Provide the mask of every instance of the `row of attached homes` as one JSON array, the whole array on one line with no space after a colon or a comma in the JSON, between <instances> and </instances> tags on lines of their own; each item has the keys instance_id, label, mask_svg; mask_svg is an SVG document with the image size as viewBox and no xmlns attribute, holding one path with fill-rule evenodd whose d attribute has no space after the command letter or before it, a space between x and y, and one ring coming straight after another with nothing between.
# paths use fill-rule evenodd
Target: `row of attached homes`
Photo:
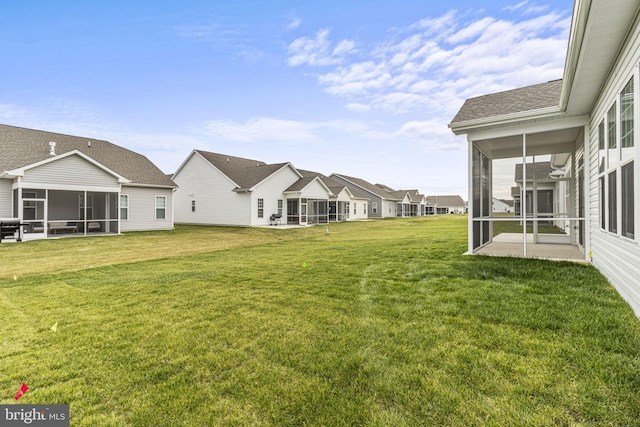
<instances>
[{"instance_id":1,"label":"row of attached homes","mask_svg":"<svg viewBox=\"0 0 640 427\"><path fill-rule=\"evenodd\" d=\"M459 207L442 207L444 202L462 205L462 200L440 195L440 205L414 190L396 190L342 174L325 175L295 167L290 163L269 164L255 160L197 150L193 150L173 176L167 176L146 157L106 141L5 125L0 125L0 238L11 238L16 223L26 239L33 239L73 235L117 234L128 231L173 229L175 223L245 226L256 226L286 224L302 225L374 218L400 217L457 212Z\"/></svg>"}]
</instances>

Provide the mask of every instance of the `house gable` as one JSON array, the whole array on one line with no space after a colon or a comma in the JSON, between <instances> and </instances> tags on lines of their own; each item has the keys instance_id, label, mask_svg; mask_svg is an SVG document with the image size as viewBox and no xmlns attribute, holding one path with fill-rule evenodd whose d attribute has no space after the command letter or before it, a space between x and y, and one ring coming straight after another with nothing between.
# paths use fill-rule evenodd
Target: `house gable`
<instances>
[{"instance_id":1,"label":"house gable","mask_svg":"<svg viewBox=\"0 0 640 427\"><path fill-rule=\"evenodd\" d=\"M109 191L117 191L120 184L128 181L105 167L78 152L70 152L60 156L54 157L49 160L36 163L15 171L10 171L9 175L21 176L22 185L30 185L36 188L67 188L76 187L84 189L88 187L95 188L105 188Z\"/></svg>"}]
</instances>

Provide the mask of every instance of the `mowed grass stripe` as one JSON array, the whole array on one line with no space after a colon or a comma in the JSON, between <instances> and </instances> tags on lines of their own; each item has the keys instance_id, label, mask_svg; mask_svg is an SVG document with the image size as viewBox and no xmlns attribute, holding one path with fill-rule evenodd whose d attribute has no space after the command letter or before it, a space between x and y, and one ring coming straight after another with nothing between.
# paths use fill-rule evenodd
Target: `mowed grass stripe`
<instances>
[{"instance_id":1,"label":"mowed grass stripe","mask_svg":"<svg viewBox=\"0 0 640 427\"><path fill-rule=\"evenodd\" d=\"M12 308L11 326L3 326L0 352L2 403L12 403L12 395L23 380L31 387L20 403L70 403L73 425L600 425L633 425L639 418L640 331L633 313L593 267L568 263L461 256L466 246L466 220L459 216L330 225L328 235L322 227L301 230L267 230L275 238L241 248L213 247L208 243L186 255L162 254L145 262L129 259L107 260L104 266L77 271L60 269L2 281L0 299ZM118 248L120 254L144 247L134 234L108 239L118 245L129 240L137 249ZM204 228L212 239L216 228ZM48 329L59 321L57 334ZM51 242L56 249L67 241ZM262 239L266 230L255 230ZM163 235L170 242L173 233Z\"/></svg>"}]
</instances>

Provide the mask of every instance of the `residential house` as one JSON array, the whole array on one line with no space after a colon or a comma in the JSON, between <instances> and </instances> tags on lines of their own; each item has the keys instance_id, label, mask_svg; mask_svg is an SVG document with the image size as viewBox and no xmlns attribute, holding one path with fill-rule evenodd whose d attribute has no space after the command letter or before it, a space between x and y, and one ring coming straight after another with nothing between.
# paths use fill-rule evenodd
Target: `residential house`
<instances>
[{"instance_id":1,"label":"residential house","mask_svg":"<svg viewBox=\"0 0 640 427\"><path fill-rule=\"evenodd\" d=\"M426 201L430 209L428 208L429 214L435 213L436 214L461 214L465 213L465 203L461 196L457 195L436 195L434 196L426 196Z\"/></svg>"},{"instance_id":2,"label":"residential house","mask_svg":"<svg viewBox=\"0 0 640 427\"><path fill-rule=\"evenodd\" d=\"M640 239L634 228L640 220L638 174L635 167L639 160L637 123L640 88L640 3L636 0L575 0L563 79L469 99L465 102L449 125L455 134L466 135L469 149L469 253L490 251L494 243L492 230L495 219L491 212L493 159L519 159L523 166L523 182L534 172L536 159L550 159L558 169L557 176L564 184L558 200L565 200L565 212L554 212L552 219L571 223L565 230L568 249L560 258L569 259L569 248L578 255L570 257L591 261L610 281L640 316ZM526 222L549 221L549 217L542 218L535 212L523 225L517 256L543 256L559 253L556 245L545 245L541 235L527 236ZM538 199L533 191L532 200Z\"/></svg>"},{"instance_id":3,"label":"residential house","mask_svg":"<svg viewBox=\"0 0 640 427\"><path fill-rule=\"evenodd\" d=\"M176 222L181 223L211 225L257 226L282 224L305 225L352 219L362 216L356 209L359 202L365 210L366 201L355 197L341 185L318 173L296 169L291 163L268 164L261 161L198 150L193 150L174 174L173 179L179 187L175 195Z\"/></svg>"},{"instance_id":4,"label":"residential house","mask_svg":"<svg viewBox=\"0 0 640 427\"><path fill-rule=\"evenodd\" d=\"M24 240L66 235L117 234L125 231L173 229L173 193L176 185L150 161L146 157L106 141L5 125L0 126L0 217L11 218L24 224Z\"/></svg>"},{"instance_id":5,"label":"residential house","mask_svg":"<svg viewBox=\"0 0 640 427\"><path fill-rule=\"evenodd\" d=\"M368 213L368 218L385 218L397 216L397 203L401 201L388 190L379 185L372 184L363 179L341 174L333 173L330 178L346 186L355 197L369 200Z\"/></svg>"},{"instance_id":6,"label":"residential house","mask_svg":"<svg viewBox=\"0 0 640 427\"><path fill-rule=\"evenodd\" d=\"M493 213L514 213L514 199L499 199L493 196Z\"/></svg>"},{"instance_id":7,"label":"residential house","mask_svg":"<svg viewBox=\"0 0 640 427\"><path fill-rule=\"evenodd\" d=\"M350 220L360 220L367 219L368 199L361 197L355 197L348 187L320 173L298 169L303 176L316 176L330 189L329 204L329 222L338 222Z\"/></svg>"},{"instance_id":8,"label":"residential house","mask_svg":"<svg viewBox=\"0 0 640 427\"><path fill-rule=\"evenodd\" d=\"M396 205L397 217L425 216L426 207L425 196L420 194L418 190L390 190L390 192L396 199L400 200Z\"/></svg>"}]
</instances>

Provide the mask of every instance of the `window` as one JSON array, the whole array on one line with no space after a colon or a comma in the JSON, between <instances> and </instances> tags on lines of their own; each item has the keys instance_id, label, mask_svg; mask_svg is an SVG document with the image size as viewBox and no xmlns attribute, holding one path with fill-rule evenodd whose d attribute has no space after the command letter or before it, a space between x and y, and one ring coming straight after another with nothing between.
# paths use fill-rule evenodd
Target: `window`
<instances>
[{"instance_id":1,"label":"window","mask_svg":"<svg viewBox=\"0 0 640 427\"><path fill-rule=\"evenodd\" d=\"M630 162L621 168L621 198L622 196L621 204L622 218L621 231L623 236L634 239L634 162Z\"/></svg>"},{"instance_id":2,"label":"window","mask_svg":"<svg viewBox=\"0 0 640 427\"><path fill-rule=\"evenodd\" d=\"M621 148L621 159L624 161L632 159L634 154L634 90L633 79L631 79L620 94L620 108Z\"/></svg>"},{"instance_id":3,"label":"window","mask_svg":"<svg viewBox=\"0 0 640 427\"><path fill-rule=\"evenodd\" d=\"M599 178L599 189L600 211L600 224L602 229L606 231L606 222L605 211L606 207L605 194L605 180L604 176Z\"/></svg>"},{"instance_id":4,"label":"window","mask_svg":"<svg viewBox=\"0 0 640 427\"><path fill-rule=\"evenodd\" d=\"M616 171L609 173L608 178L608 229L610 232L617 233L617 203L616 190Z\"/></svg>"},{"instance_id":5,"label":"window","mask_svg":"<svg viewBox=\"0 0 640 427\"><path fill-rule=\"evenodd\" d=\"M356 215L357 213L357 205L354 201L353 206L353 214Z\"/></svg>"},{"instance_id":6,"label":"window","mask_svg":"<svg viewBox=\"0 0 640 427\"><path fill-rule=\"evenodd\" d=\"M120 219L123 220L127 220L128 218L129 200L129 196L125 194L121 194L120 197Z\"/></svg>"},{"instance_id":7,"label":"window","mask_svg":"<svg viewBox=\"0 0 640 427\"><path fill-rule=\"evenodd\" d=\"M283 200L279 199L277 203L277 213L280 215L284 214L283 213Z\"/></svg>"},{"instance_id":8,"label":"window","mask_svg":"<svg viewBox=\"0 0 640 427\"><path fill-rule=\"evenodd\" d=\"M156 196L155 199L155 209L156 215L155 213L156 220L162 220L166 219L166 196Z\"/></svg>"},{"instance_id":9,"label":"window","mask_svg":"<svg viewBox=\"0 0 640 427\"><path fill-rule=\"evenodd\" d=\"M632 77L626 84L605 115L604 120L598 125L598 155L600 228L605 230L631 239L635 239L635 187L634 182L635 176L634 167L636 154L635 143L635 77Z\"/></svg>"},{"instance_id":10,"label":"window","mask_svg":"<svg viewBox=\"0 0 640 427\"><path fill-rule=\"evenodd\" d=\"M258 207L258 218L263 218L264 216L264 200L261 198L260 197L257 201Z\"/></svg>"},{"instance_id":11,"label":"window","mask_svg":"<svg viewBox=\"0 0 640 427\"><path fill-rule=\"evenodd\" d=\"M377 209L378 207L377 202L372 202L372 213L375 214L377 213Z\"/></svg>"},{"instance_id":12,"label":"window","mask_svg":"<svg viewBox=\"0 0 640 427\"><path fill-rule=\"evenodd\" d=\"M605 171L606 167L606 156L605 133L605 124L603 119L598 127L598 142L599 152L598 150L599 156L599 172L601 173Z\"/></svg>"},{"instance_id":13,"label":"window","mask_svg":"<svg viewBox=\"0 0 640 427\"><path fill-rule=\"evenodd\" d=\"M192 212L196 212L196 201L194 200L192 200L191 206L191 210Z\"/></svg>"},{"instance_id":14,"label":"window","mask_svg":"<svg viewBox=\"0 0 640 427\"><path fill-rule=\"evenodd\" d=\"M607 113L607 133L608 153L608 157L609 167L615 167L617 163L617 124L616 103L614 103Z\"/></svg>"}]
</instances>

